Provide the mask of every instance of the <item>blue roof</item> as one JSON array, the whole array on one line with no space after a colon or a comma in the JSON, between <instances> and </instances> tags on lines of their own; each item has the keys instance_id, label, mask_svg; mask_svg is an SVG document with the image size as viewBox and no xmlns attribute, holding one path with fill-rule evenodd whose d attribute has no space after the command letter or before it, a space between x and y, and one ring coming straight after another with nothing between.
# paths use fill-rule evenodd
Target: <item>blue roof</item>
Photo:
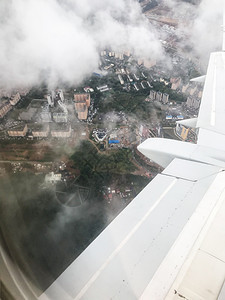
<instances>
[{"instance_id":1,"label":"blue roof","mask_svg":"<svg viewBox=\"0 0 225 300\"><path fill-rule=\"evenodd\" d=\"M93 71L93 75L100 77L102 77L102 75L98 73L94 72Z\"/></svg>"},{"instance_id":2,"label":"blue roof","mask_svg":"<svg viewBox=\"0 0 225 300\"><path fill-rule=\"evenodd\" d=\"M109 140L109 144L117 144L121 142L118 140Z\"/></svg>"}]
</instances>

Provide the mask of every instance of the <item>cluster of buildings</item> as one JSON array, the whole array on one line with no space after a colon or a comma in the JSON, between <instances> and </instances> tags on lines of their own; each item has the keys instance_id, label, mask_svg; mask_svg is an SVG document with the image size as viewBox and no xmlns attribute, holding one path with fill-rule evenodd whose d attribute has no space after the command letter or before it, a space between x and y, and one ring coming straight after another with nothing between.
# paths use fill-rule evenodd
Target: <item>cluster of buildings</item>
<instances>
[{"instance_id":1,"label":"cluster of buildings","mask_svg":"<svg viewBox=\"0 0 225 300\"><path fill-rule=\"evenodd\" d=\"M186 94L187 96L187 100L186 104L188 108L196 110L200 107L200 103L202 96L203 88L202 84L198 83L190 82L188 83L182 87L182 92Z\"/></svg>"},{"instance_id":2,"label":"cluster of buildings","mask_svg":"<svg viewBox=\"0 0 225 300\"><path fill-rule=\"evenodd\" d=\"M63 92L62 90L56 90L47 95L45 99L34 99L30 104L27 110L20 113L19 118L22 122L14 127L7 131L10 137L18 137L41 138L45 138L50 136L56 138L66 138L71 137L72 133L72 129L70 124L68 122L68 111ZM9 100L13 103L11 105L15 104L19 101L20 97L18 93L14 97Z\"/></svg>"},{"instance_id":3,"label":"cluster of buildings","mask_svg":"<svg viewBox=\"0 0 225 300\"><path fill-rule=\"evenodd\" d=\"M170 78L171 89L176 91L181 92L187 96L187 100L186 105L189 109L197 110L199 108L201 99L202 97L202 93L203 87L201 83L193 82L183 83L180 77ZM161 101L166 104L168 101L168 96L167 94L163 94L159 92L156 93L153 89L152 91L151 89L149 98L152 100L156 100ZM160 81L167 85L170 83L160 78Z\"/></svg>"},{"instance_id":4,"label":"cluster of buildings","mask_svg":"<svg viewBox=\"0 0 225 300\"><path fill-rule=\"evenodd\" d=\"M112 51L107 51L105 50L100 52L102 57L101 61L101 65L104 70L108 70L112 68L118 76L120 84L124 86L123 88L128 91L133 90L139 91L141 89L145 89L151 87L150 83L147 80L147 76L143 72L143 67L149 69L156 65L156 60L146 59L138 59L134 61L137 63L137 71L140 75L135 74L134 72L127 69L127 66L132 63L132 65L134 60L131 55L130 51L123 51L119 53ZM142 82L137 82L141 78Z\"/></svg>"},{"instance_id":5,"label":"cluster of buildings","mask_svg":"<svg viewBox=\"0 0 225 300\"><path fill-rule=\"evenodd\" d=\"M48 123L52 122L59 123L67 123L68 121L68 111L63 92L61 89L57 89L59 90L54 90L49 94L46 97L46 99L40 101L39 99L34 99L31 103L31 107L29 107L28 111L21 114L21 119L24 120L24 116L26 119L26 112L27 114L29 119L29 114L35 113L38 112L38 114L36 114L36 120L41 123Z\"/></svg>"},{"instance_id":6,"label":"cluster of buildings","mask_svg":"<svg viewBox=\"0 0 225 300\"><path fill-rule=\"evenodd\" d=\"M112 51L104 50L100 52L100 54L103 58L103 56L114 57L115 59L122 60L124 59L124 55L126 55L128 57L130 56L130 52L128 51L118 52Z\"/></svg>"},{"instance_id":7,"label":"cluster of buildings","mask_svg":"<svg viewBox=\"0 0 225 300\"><path fill-rule=\"evenodd\" d=\"M141 74L142 79L139 83L140 77L135 74L135 73L132 74L128 71L123 68L121 69L117 69L116 73L118 74L118 78L120 82L121 85L125 85L128 90L133 86L133 88L137 91L141 89L152 88L152 87L148 80L146 80L147 78L143 72Z\"/></svg>"},{"instance_id":8,"label":"cluster of buildings","mask_svg":"<svg viewBox=\"0 0 225 300\"><path fill-rule=\"evenodd\" d=\"M201 98L197 98L191 97L189 96L187 99L187 100L186 104L188 108L196 110L199 109L201 100Z\"/></svg>"},{"instance_id":9,"label":"cluster of buildings","mask_svg":"<svg viewBox=\"0 0 225 300\"><path fill-rule=\"evenodd\" d=\"M111 203L111 201L118 199L128 201L132 200L133 194L133 188L131 184L131 186L127 186L121 190L121 187L120 187L116 185L112 185L114 186L106 187L105 186L105 190L103 192L104 199L109 203Z\"/></svg>"},{"instance_id":10,"label":"cluster of buildings","mask_svg":"<svg viewBox=\"0 0 225 300\"><path fill-rule=\"evenodd\" d=\"M202 93L203 87L201 83L193 82L189 82L185 84L183 84L181 78L179 77L177 78L171 78L170 81L172 85L171 84L171 89L179 91L186 95L187 95L187 100L186 104L189 109L197 110L199 108L201 99L202 97Z\"/></svg>"},{"instance_id":11,"label":"cluster of buildings","mask_svg":"<svg viewBox=\"0 0 225 300\"><path fill-rule=\"evenodd\" d=\"M112 58L116 59L120 61L122 61L126 58L130 58L131 56L131 52L128 50L118 52L112 51L104 50L100 52L101 57L107 58L108 57L109 59ZM148 59L138 58L137 62L140 67L141 65L148 69L156 65L156 60L152 59ZM106 70L114 66L114 64L110 64L104 69Z\"/></svg>"},{"instance_id":12,"label":"cluster of buildings","mask_svg":"<svg viewBox=\"0 0 225 300\"><path fill-rule=\"evenodd\" d=\"M165 93L159 92L161 91L156 92L155 90L151 90L149 96L150 100L154 101L158 101L164 103L162 104L167 104L169 100L169 95Z\"/></svg>"},{"instance_id":13,"label":"cluster of buildings","mask_svg":"<svg viewBox=\"0 0 225 300\"><path fill-rule=\"evenodd\" d=\"M67 123L68 119L68 111L67 107L64 102L65 102L63 91L60 89L56 91L52 91L51 94L49 94L47 95L47 99L48 105L45 106L45 111L44 109L41 115L41 117L43 122L48 122L52 120L57 123Z\"/></svg>"},{"instance_id":14,"label":"cluster of buildings","mask_svg":"<svg viewBox=\"0 0 225 300\"><path fill-rule=\"evenodd\" d=\"M58 138L68 138L72 136L72 131L69 114L76 112L79 120L87 120L89 108L91 103L90 93L74 94L73 104L71 103L67 103L62 90L58 89L53 91L44 97L46 99L33 99L27 109L21 112L18 117L19 121L19 125L15 123L15 126L10 128L7 132L9 137L45 138L49 137ZM12 95L10 99L1 100L0 113L0 117L4 117L9 110L20 101L21 97L18 91L16 94ZM104 90L109 87L104 86L99 88L100 90Z\"/></svg>"},{"instance_id":15,"label":"cluster of buildings","mask_svg":"<svg viewBox=\"0 0 225 300\"><path fill-rule=\"evenodd\" d=\"M47 123L53 122L58 123L67 123L68 121L68 111L67 107L62 90L55 90L57 91L52 91L51 94L48 94L45 99L33 99L30 104L26 111L22 111L19 115L19 120L24 121L30 122Z\"/></svg>"},{"instance_id":16,"label":"cluster of buildings","mask_svg":"<svg viewBox=\"0 0 225 300\"><path fill-rule=\"evenodd\" d=\"M30 138L45 138L49 136L57 138L67 138L71 137L72 131L71 126L66 124L60 124L60 125L52 123L53 124L23 124L19 125L12 129L8 130L8 135L11 137L24 137L26 136Z\"/></svg>"}]
</instances>

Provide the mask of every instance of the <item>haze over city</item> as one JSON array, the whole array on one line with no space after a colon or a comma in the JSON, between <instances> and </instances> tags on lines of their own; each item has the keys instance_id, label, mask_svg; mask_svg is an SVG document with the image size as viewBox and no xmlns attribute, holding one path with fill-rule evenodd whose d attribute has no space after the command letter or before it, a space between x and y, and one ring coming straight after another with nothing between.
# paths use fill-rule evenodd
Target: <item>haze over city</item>
<instances>
[{"instance_id":1,"label":"haze over city","mask_svg":"<svg viewBox=\"0 0 225 300\"><path fill-rule=\"evenodd\" d=\"M19 282L23 283L23 273L37 299L72 264L109 224L114 224L113 220L135 204L139 193L160 177L164 167L138 150L146 141L168 139L181 144L196 147L198 139L198 130L184 122L190 119L191 124L195 123L201 106L205 79L210 53L222 50L222 12L223 0L218 0L216 4L208 0L39 0L2 0L0 4L0 221L0 245L5 252L0 252L0 258L8 252L22 272L18 277ZM16 290L0 277L0 297L16 296ZM130 237L142 222L138 221ZM109 258L114 257L122 242Z\"/></svg>"}]
</instances>

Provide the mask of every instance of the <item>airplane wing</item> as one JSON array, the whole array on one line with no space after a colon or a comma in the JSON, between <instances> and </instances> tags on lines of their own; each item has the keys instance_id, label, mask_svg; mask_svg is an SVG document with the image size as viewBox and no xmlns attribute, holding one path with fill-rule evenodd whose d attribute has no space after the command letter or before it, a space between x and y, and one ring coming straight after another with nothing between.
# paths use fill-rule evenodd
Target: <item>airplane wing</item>
<instances>
[{"instance_id":1,"label":"airplane wing","mask_svg":"<svg viewBox=\"0 0 225 300\"><path fill-rule=\"evenodd\" d=\"M52 299L56 300L87 299L164 299L184 263L189 258L194 244L202 245L197 262L199 266L198 273L191 274L196 285L196 291L191 286L191 290L203 297L200 299L209 299L208 294L218 296L217 285L222 286L225 276L225 265L223 259L225 248L224 238L220 239L225 232L225 228L220 232L220 236L211 236L209 243L201 244L202 240L205 236L206 225L210 217L217 214L221 206L225 206L225 174L222 167L215 166L202 163L179 159L174 159L163 172L152 181L145 188L124 210L96 239L40 297L40 300ZM181 290L190 288L188 279ZM204 294L200 294L201 290L207 284L207 288ZM216 261L215 268L211 270L212 261ZM215 244L215 249L210 243L212 239ZM220 217L225 217L225 210ZM187 299L191 299L188 293Z\"/></svg>"}]
</instances>

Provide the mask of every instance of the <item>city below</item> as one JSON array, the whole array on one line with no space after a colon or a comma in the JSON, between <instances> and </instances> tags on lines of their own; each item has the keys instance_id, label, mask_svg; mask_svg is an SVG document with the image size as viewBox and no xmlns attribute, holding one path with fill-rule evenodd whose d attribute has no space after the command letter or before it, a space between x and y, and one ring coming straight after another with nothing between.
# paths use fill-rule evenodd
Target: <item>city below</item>
<instances>
[{"instance_id":1,"label":"city below","mask_svg":"<svg viewBox=\"0 0 225 300\"><path fill-rule=\"evenodd\" d=\"M150 23L154 25L161 34L160 43L166 54L168 64L161 60L137 57L128 49L102 49L99 53L99 67L83 80L81 84L68 84L62 81L53 87L44 82L34 86L24 86L13 88L1 87L0 92L0 208L1 229L7 238L11 253L26 274L38 289L45 290L54 280L136 196L161 170L159 166L145 157L137 150L137 146L148 138L163 137L196 143L196 130L181 124L183 119L195 118L198 114L203 87L203 82L189 80L202 75L199 60L190 56L189 49L182 49L181 42L178 36L178 19L168 13L163 15L164 9L162 5L155 5L156 1L139 1L143 12ZM2 200L7 198L7 203Z\"/></svg>"}]
</instances>

